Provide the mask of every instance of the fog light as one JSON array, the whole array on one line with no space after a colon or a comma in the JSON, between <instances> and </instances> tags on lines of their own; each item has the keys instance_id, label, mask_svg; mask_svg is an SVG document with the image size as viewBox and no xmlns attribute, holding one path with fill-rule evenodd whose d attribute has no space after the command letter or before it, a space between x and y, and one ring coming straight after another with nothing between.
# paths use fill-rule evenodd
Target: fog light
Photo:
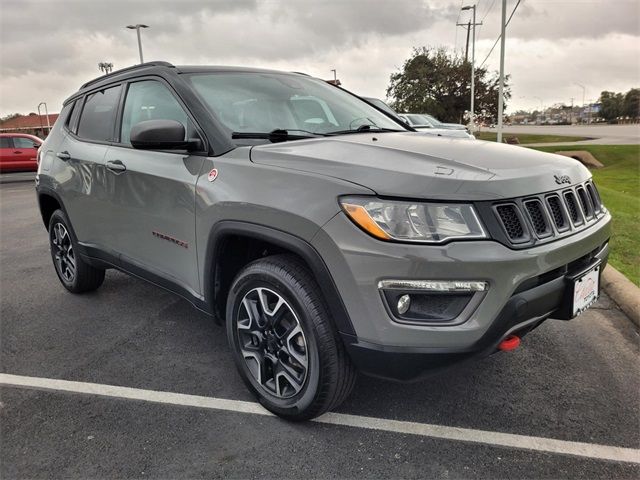
<instances>
[{"instance_id":1,"label":"fog light","mask_svg":"<svg viewBox=\"0 0 640 480\"><path fill-rule=\"evenodd\" d=\"M407 294L405 294L400 297L399 298L397 304L397 310L400 315L404 314L409 310L411 302L410 296Z\"/></svg>"}]
</instances>

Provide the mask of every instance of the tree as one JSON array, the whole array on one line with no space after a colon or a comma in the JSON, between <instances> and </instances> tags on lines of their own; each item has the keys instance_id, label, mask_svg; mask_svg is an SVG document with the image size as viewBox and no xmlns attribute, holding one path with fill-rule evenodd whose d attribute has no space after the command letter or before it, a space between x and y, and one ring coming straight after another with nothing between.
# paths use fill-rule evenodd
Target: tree
<instances>
[{"instance_id":1,"label":"tree","mask_svg":"<svg viewBox=\"0 0 640 480\"><path fill-rule=\"evenodd\" d=\"M2 123L8 120L19 117L22 115L18 113L12 113L14 114L10 114L0 117L0 123Z\"/></svg>"},{"instance_id":2,"label":"tree","mask_svg":"<svg viewBox=\"0 0 640 480\"><path fill-rule=\"evenodd\" d=\"M387 89L387 97L393 98L392 106L399 112L429 113L446 122L459 122L470 107L470 91L471 65L460 56L449 52L446 48L421 47L413 49L411 57L405 61L401 69L390 76L390 84ZM487 117L497 118L499 77L496 71L492 75L484 68L475 68L475 112L477 117L484 110ZM505 80L504 97L505 103L511 96L509 87L506 82L508 75Z\"/></svg>"},{"instance_id":3,"label":"tree","mask_svg":"<svg viewBox=\"0 0 640 480\"><path fill-rule=\"evenodd\" d=\"M623 94L607 91L603 91L600 96L601 109L600 114L608 121L612 121L623 114L623 104L624 98Z\"/></svg>"},{"instance_id":4,"label":"tree","mask_svg":"<svg viewBox=\"0 0 640 480\"><path fill-rule=\"evenodd\" d=\"M638 88L631 89L625 94L623 102L623 114L631 118L636 118L640 117L640 89Z\"/></svg>"}]
</instances>

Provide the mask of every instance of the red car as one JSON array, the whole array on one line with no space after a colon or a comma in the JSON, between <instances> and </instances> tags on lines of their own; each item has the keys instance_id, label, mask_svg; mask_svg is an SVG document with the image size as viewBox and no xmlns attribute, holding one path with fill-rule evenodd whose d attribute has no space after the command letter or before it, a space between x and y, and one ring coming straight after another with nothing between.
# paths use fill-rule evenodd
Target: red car
<instances>
[{"instance_id":1,"label":"red car","mask_svg":"<svg viewBox=\"0 0 640 480\"><path fill-rule=\"evenodd\" d=\"M27 134L12 134L0 134L0 172L33 171L37 171L37 152L42 143L41 139L35 136Z\"/></svg>"}]
</instances>

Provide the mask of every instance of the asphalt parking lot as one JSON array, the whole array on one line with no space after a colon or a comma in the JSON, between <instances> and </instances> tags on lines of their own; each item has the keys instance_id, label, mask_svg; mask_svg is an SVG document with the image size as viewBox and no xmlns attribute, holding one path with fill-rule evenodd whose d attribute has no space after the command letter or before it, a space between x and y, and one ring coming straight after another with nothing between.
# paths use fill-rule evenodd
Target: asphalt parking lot
<instances>
[{"instance_id":1,"label":"asphalt parking lot","mask_svg":"<svg viewBox=\"0 0 640 480\"><path fill-rule=\"evenodd\" d=\"M232 364L223 330L180 298L141 281L111 270L99 291L77 297L66 292L58 282L49 255L46 235L38 214L32 183L0 184L0 420L0 478L120 478L251 477L554 478L639 478L640 474L640 340L637 330L606 296L580 318L570 322L550 321L524 339L522 347L414 384L398 384L361 377L354 393L334 416L297 425L263 414L246 390ZM53 379L84 383L55 383ZM111 390L105 386L133 387Z\"/></svg>"}]
</instances>

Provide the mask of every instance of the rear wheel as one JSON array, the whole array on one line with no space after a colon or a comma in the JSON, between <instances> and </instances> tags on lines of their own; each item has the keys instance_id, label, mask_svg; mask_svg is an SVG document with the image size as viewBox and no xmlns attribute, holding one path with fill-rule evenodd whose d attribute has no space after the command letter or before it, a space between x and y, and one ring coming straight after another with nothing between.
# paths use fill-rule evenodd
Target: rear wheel
<instances>
[{"instance_id":1,"label":"rear wheel","mask_svg":"<svg viewBox=\"0 0 640 480\"><path fill-rule=\"evenodd\" d=\"M77 253L77 243L71 232L69 221L62 210L56 210L51 216L49 224L49 237L51 254L56 272L60 281L66 289L74 293L80 293L94 290L101 286L104 280L105 270L93 267L84 261Z\"/></svg>"},{"instance_id":2,"label":"rear wheel","mask_svg":"<svg viewBox=\"0 0 640 480\"><path fill-rule=\"evenodd\" d=\"M356 373L332 324L317 284L308 270L294 255L278 255L258 260L246 266L234 280L227 302L227 333L237 367L244 381L263 406L280 416L293 420L306 420L322 414L340 404L350 394L355 381Z\"/></svg>"}]
</instances>

